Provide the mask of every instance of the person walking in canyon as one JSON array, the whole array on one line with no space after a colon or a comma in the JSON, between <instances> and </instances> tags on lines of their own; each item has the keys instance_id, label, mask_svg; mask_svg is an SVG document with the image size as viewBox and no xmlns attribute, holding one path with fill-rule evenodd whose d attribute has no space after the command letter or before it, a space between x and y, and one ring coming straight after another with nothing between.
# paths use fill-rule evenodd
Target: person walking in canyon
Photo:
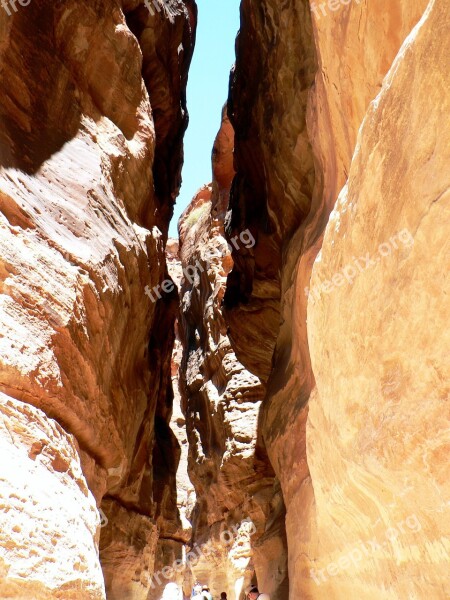
<instances>
[{"instance_id":1,"label":"person walking in canyon","mask_svg":"<svg viewBox=\"0 0 450 600\"><path fill-rule=\"evenodd\" d=\"M257 587L258 586L250 585L245 590L246 599L249 600L270 600L270 596L268 594L264 593L260 593Z\"/></svg>"},{"instance_id":2,"label":"person walking in canyon","mask_svg":"<svg viewBox=\"0 0 450 600\"><path fill-rule=\"evenodd\" d=\"M204 600L213 600L213 599L208 586L207 585L203 585L202 590L202 596Z\"/></svg>"}]
</instances>

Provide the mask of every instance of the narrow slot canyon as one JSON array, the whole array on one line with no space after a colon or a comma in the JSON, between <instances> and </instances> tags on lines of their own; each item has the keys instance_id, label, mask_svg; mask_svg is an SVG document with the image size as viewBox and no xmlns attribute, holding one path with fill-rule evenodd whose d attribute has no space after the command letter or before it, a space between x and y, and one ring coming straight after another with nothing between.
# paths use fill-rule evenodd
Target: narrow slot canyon
<instances>
[{"instance_id":1,"label":"narrow slot canyon","mask_svg":"<svg viewBox=\"0 0 450 600\"><path fill-rule=\"evenodd\" d=\"M0 600L220 600L224 591L230 600L447 600L450 596L449 358L450 168L450 12L447 0L242 0L228 89L217 108L215 142L205 150L201 130L192 129L197 146L186 143L190 114L199 98L215 109L214 75L205 69L199 91L187 93L195 52L212 52L197 36L203 13L209 41L226 29L232 4L219 3L207 13L205 0L2 0L0 12ZM194 147L211 154L211 169L185 206L186 182L196 179Z\"/></svg>"}]
</instances>

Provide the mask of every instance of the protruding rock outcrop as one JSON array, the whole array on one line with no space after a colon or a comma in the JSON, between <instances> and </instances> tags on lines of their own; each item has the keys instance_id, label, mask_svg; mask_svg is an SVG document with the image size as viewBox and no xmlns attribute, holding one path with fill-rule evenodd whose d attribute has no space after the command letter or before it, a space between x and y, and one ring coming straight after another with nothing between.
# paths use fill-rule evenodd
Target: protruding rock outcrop
<instances>
[{"instance_id":1,"label":"protruding rock outcrop","mask_svg":"<svg viewBox=\"0 0 450 600\"><path fill-rule=\"evenodd\" d=\"M121 3L52 2L36 0L10 14L0 8L0 160L0 329L1 449L0 488L2 511L0 585L1 597L104 598L106 589L109 600L146 598L158 548L158 535L168 536L180 528L174 497L178 444L169 427L171 408L171 356L177 295L152 303L144 291L166 278L165 245L167 228L179 182L182 153L182 138L186 123L185 85L195 32L195 4L189 1L151 12L138 0ZM97 509L100 503L108 521L101 531Z\"/></svg>"},{"instance_id":2,"label":"protruding rock outcrop","mask_svg":"<svg viewBox=\"0 0 450 600\"><path fill-rule=\"evenodd\" d=\"M190 447L189 472L196 489L197 501L192 517L193 530L192 549L201 548L191 567L196 578L209 584L215 597L225 590L239 594L243 584L249 581L260 564L260 573L274 593L284 583L286 572L286 557L281 524L284 512L283 504L270 467L257 437L257 424L260 405L265 393L264 386L258 377L246 370L238 360L229 340L221 306L227 277L232 267L231 251L224 236L224 224L233 174L233 129L224 110L221 126L214 145L212 158L214 179L212 184L202 188L180 219L181 259L185 274L181 288L180 328L184 351L181 372L181 385ZM255 241L249 232L245 231L233 242L250 253ZM279 573L266 569L267 551L270 547L270 556L279 563ZM273 518L274 524L270 531L265 532L266 522Z\"/></svg>"}]
</instances>

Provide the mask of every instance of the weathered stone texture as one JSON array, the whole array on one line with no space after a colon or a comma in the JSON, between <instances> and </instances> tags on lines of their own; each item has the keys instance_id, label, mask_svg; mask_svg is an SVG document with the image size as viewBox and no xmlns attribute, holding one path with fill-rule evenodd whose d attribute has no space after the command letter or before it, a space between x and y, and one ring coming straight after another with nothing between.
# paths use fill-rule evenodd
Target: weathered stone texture
<instances>
[{"instance_id":1,"label":"weathered stone texture","mask_svg":"<svg viewBox=\"0 0 450 600\"><path fill-rule=\"evenodd\" d=\"M180 245L166 235L180 181L182 138L187 121L185 89L197 12L193 0L177 0L152 12L139 0L52 3L48 0L35 0L10 16L0 9L0 598L158 600L189 589L196 578L234 599L251 579L273 599L446 599L449 547L448 422L448 316L450 108L448 59L450 15L446 0L390 0L313 3L306 0L242 0L236 63L212 156L213 182L201 188L179 221ZM153 301L145 292L171 276L179 288ZM180 572L151 587L152 576L178 559L184 563ZM184 550L204 550L189 568ZM100 528L99 506L109 522ZM254 244L238 239L247 230Z\"/></svg>"},{"instance_id":2,"label":"weathered stone texture","mask_svg":"<svg viewBox=\"0 0 450 600\"><path fill-rule=\"evenodd\" d=\"M166 276L165 247L167 227L179 181L182 136L186 124L185 87L195 28L195 3L185 2L151 15L142 2L54 2L36 0L10 17L0 9L0 304L0 370L2 446L1 584L11 597L36 597L81 598L103 598L106 590L110 599L146 598L159 534L179 527L174 491L178 445L170 429L170 359L177 295L153 305L143 291L146 285L153 287ZM100 533L97 505L102 501L108 524ZM166 451L170 466L165 470L158 457ZM99 536L103 576L98 556Z\"/></svg>"},{"instance_id":3,"label":"weathered stone texture","mask_svg":"<svg viewBox=\"0 0 450 600\"><path fill-rule=\"evenodd\" d=\"M323 247L314 267L310 289L323 289L323 283L347 268L348 280L325 293L309 298L308 326L312 360L317 386L311 401L307 432L308 459L316 500L317 545L314 558L318 570L366 540L375 540L380 545L351 568L322 583L314 598L361 596L368 598L448 598L448 563L450 556L449 499L450 489L446 470L450 445L448 401L450 335L448 331L450 188L450 129L447 116L450 110L450 78L448 69L450 16L446 2L435 0L402 47L376 100L371 104L361 129L348 178L327 226ZM355 265L355 257L363 257L354 273L347 267ZM322 432L334 432L329 438Z\"/></svg>"},{"instance_id":4,"label":"weathered stone texture","mask_svg":"<svg viewBox=\"0 0 450 600\"><path fill-rule=\"evenodd\" d=\"M201 557L192 564L193 577L208 584L216 597L224 590L237 597L259 567L258 554L252 548L259 543L260 555L271 545L279 551L283 549L283 532L280 539L279 510L275 516L274 504L281 494L274 487L273 473L257 438L257 423L260 404L265 392L264 385L239 362L229 340L221 306L227 277L232 267L231 253L224 236L224 224L231 182L234 174L232 158L233 144L233 129L224 110L221 126L213 148L213 183L201 189L181 218L179 223L181 247L180 256L186 273L181 286L180 333L184 351L181 369L181 388L189 442L189 472L196 489L197 502L192 515L193 534L191 547L203 549ZM286 552L279 556L280 570L276 575L267 573L267 580L274 592L284 581L286 570ZM237 242L249 253L252 241L245 237ZM265 526L271 515L276 523L270 531L265 532ZM251 520L253 525L242 524L246 520Z\"/></svg>"},{"instance_id":5,"label":"weathered stone texture","mask_svg":"<svg viewBox=\"0 0 450 600\"><path fill-rule=\"evenodd\" d=\"M337 431L347 436L345 423L332 420L333 426L316 427L306 446L309 399L315 387L315 374L311 364L307 334L320 336L324 365L333 362L334 380L319 367L329 386L339 377L339 393L328 390L326 419L331 419L331 403L346 402L346 378L340 375L340 358L350 342L344 314L360 320L361 333L366 322L359 308L346 301L346 311L340 311L329 294L334 317L326 322L340 333L330 350L327 345L328 333L318 313L313 326L306 317L307 294L312 266L322 243L324 230L338 195L349 174L358 130L403 42L423 14L428 2L375 4L352 2L327 11L326 16L310 11L307 3L298 1L285 3L242 1L242 23L237 45L237 61L231 80L229 113L236 132L235 153L236 176L230 195L231 218L226 231L228 239L248 226L258 241L251 254L233 251L234 266L228 278L225 300L225 317L230 338L241 363L265 381L268 391L261 408L259 433L281 485L287 511L286 526L289 551L290 594L294 597L349 597L358 595L375 576L354 578L350 572L347 585L331 576L327 589L316 585L308 573L320 555L321 533L330 543L324 562L331 561L342 552L337 535L325 536L326 495L320 494L321 512L316 514L315 478L319 494L322 476L327 483L327 493L341 489L330 485L331 478L338 487L339 479L325 458L332 456L331 464L342 458L333 442ZM385 155L397 173L406 163L398 159L396 149L401 140L396 118L403 110L407 116L412 98L405 92L391 116L383 114L392 133ZM383 191L365 215L366 233L371 231L384 204L397 206L396 195L389 191L388 176L384 175ZM370 510L367 502L358 504L357 522L367 524ZM321 447L320 461L311 478L309 471L309 451L313 462L318 453ZM403 228L400 212L392 212L390 227ZM356 234L349 227L346 238L356 253ZM413 311L409 317L405 312L405 331L414 329ZM399 55L391 74L391 81L408 51ZM445 87L441 82L433 87L436 98L442 98ZM397 516L386 507L385 522L393 522ZM415 137L422 137L426 122L416 126ZM382 176L382 169L373 170L373 186ZM411 69L410 84L414 90L417 70ZM380 577L374 589L379 596L384 580ZM400 577L401 570L391 563L389 571ZM364 418L363 404L354 418ZM324 408L317 399L316 417ZM383 490L377 489L378 501L382 505ZM339 253L338 233L332 243ZM433 585L441 585L437 569ZM423 114L425 104L417 105L418 114ZM417 159L410 166L421 172ZM414 489L419 502L422 496L418 487ZM355 358L353 377L359 372ZM316 530L316 517L324 520ZM432 258L423 252L424 264ZM440 419L435 417L434 425L438 430ZM367 159L375 149L368 146ZM366 194L372 193L368 179ZM433 10L441 10L437 1Z\"/></svg>"}]
</instances>

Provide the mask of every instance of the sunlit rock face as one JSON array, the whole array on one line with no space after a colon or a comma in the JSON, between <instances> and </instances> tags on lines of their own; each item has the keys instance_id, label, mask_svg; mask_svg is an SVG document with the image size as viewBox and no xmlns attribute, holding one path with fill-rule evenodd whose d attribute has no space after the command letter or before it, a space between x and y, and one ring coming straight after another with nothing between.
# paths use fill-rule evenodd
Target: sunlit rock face
<instances>
[{"instance_id":1,"label":"sunlit rock face","mask_svg":"<svg viewBox=\"0 0 450 600\"><path fill-rule=\"evenodd\" d=\"M257 434L258 413L265 389L260 379L242 366L232 348L222 313L222 303L227 277L233 265L230 249L224 236L224 224L234 170L232 156L234 141L233 129L224 110L221 126L212 152L213 184L202 187L179 221L181 249L180 256L184 271L180 301L180 336L183 346L180 381L189 442L189 473L196 490L197 502L192 513L191 571L194 579L208 583L215 598L226 590L231 598L238 597L242 589L259 569L276 597L277 589L286 582L286 554L283 525L284 509L279 490ZM256 241L247 230L233 241L245 252L250 252ZM268 549L279 566L279 572L265 570ZM265 532L266 524L270 519L273 523Z\"/></svg>"},{"instance_id":2,"label":"sunlit rock face","mask_svg":"<svg viewBox=\"0 0 450 600\"><path fill-rule=\"evenodd\" d=\"M185 87L195 28L195 3L179 2L169 10L149 12L141 2L89 3L73 0L63 3L35 0L10 16L0 9L0 302L1 522L0 551L0 596L27 598L100 598L117 599L146 598L160 536L174 535L180 527L174 497L178 444L170 429L171 381L170 360L177 295L154 304L144 292L166 277L165 245L168 222L179 183L182 134L186 124ZM97 507L101 505L108 522L101 530Z\"/></svg>"},{"instance_id":3,"label":"sunlit rock face","mask_svg":"<svg viewBox=\"0 0 450 600\"><path fill-rule=\"evenodd\" d=\"M450 129L448 118L450 110L449 39L450 17L446 1L435 0L402 47L375 102L369 108L361 130L349 174L327 228L322 249L313 269L311 289L322 291L308 301L308 327L312 361L317 385L311 401L307 432L308 459L316 500L317 545L314 567L316 571L352 552L355 559L348 569L340 568L332 579L327 572L315 597L412 598L447 598L450 545L450 488L447 469L450 439L448 425L450 335L448 331L450 190ZM323 293L324 284L340 273L347 275L344 282ZM360 558L354 550L374 539L368 555Z\"/></svg>"},{"instance_id":4,"label":"sunlit rock face","mask_svg":"<svg viewBox=\"0 0 450 600\"><path fill-rule=\"evenodd\" d=\"M415 521L401 500L396 507L390 501L400 490L395 457L385 467L386 481L396 482L388 494L380 476L373 480L373 455L381 451L382 443L374 440L365 415L376 378L408 381L407 370L380 339L385 308L381 296L367 317L365 301L396 282L384 274L370 291L370 271L364 291L352 302L344 288L319 300L312 296L318 286L309 280L331 210L350 173L358 131L367 114L366 126L374 130L360 165L362 182L341 210L349 212L359 199L367 209L358 218L359 234L350 225L333 229L327 252L329 268L323 256L317 273L326 282L337 265L345 264L344 257L364 255L364 235L368 235L368 251L403 228L415 219L402 214L390 178L396 173L398 184L418 220L423 213L411 197L408 166L417 178L416 189L424 188L434 165L421 157L435 158L425 116L427 110L441 122L446 80L438 67L420 57L407 68L411 47L400 48L424 13L428 2L337 3L323 15L305 2L244 1L228 110L235 132L235 176L230 197L231 216L226 231L228 240L248 226L257 241L251 253L233 250L234 265L227 282L225 315L229 336L240 362L266 384L267 393L261 408L259 432L280 483L286 508L290 593L294 598L405 597L407 592L420 597L432 589L442 596L443 528L433 527L415 543ZM439 348L439 359L427 367L436 376L435 405L417 433L413 435L415 418L409 423L411 436L399 456L419 437L433 430L430 450L441 474L444 436L439 402L446 394L441 391L444 339L426 325L421 325L429 334L427 349ZM361 565L334 568L334 562L353 548L346 546L369 540L411 516L402 546L373 553L362 551ZM369 109L395 59L388 84L392 84L402 63L410 89L399 93L390 111ZM415 497L416 506L429 496L414 473L419 470L424 481L429 479L427 461L405 465L404 495ZM407 344L416 327L416 316L403 309L404 360L414 362L414 344ZM435 70L436 84L429 91L428 102L412 93L428 67ZM407 392L415 397L409 408L400 400L395 421L398 427L424 398L418 389ZM424 243L417 261L442 269L445 250L427 252ZM422 118L410 132L399 129L398 118L404 114L407 122L411 101ZM412 137L425 140L407 164L397 149ZM440 479L431 501L431 513L445 510L443 483ZM334 574L318 585L311 575L311 569L328 567ZM380 432L385 409L380 395L372 410ZM393 316L402 304L399 288L390 305ZM311 364L307 332L315 345L315 369ZM373 154L379 159L364 179L362 174ZM377 136L382 126L391 133L383 145ZM324 383L324 393L315 389L315 370ZM308 401L313 392L313 413L308 427ZM444 12L440 2L429 3L435 13ZM386 336L395 347L396 327ZM308 292L314 320L307 319ZM345 462L357 459L358 474ZM399 242L399 262L405 258L403 244ZM364 394L357 399L358 389L368 383ZM392 440L401 433L394 429L388 435ZM359 368L360 356L367 356L367 362ZM423 508L422 518L428 523L430 516ZM437 321L443 329L440 306ZM348 350L353 360L343 358ZM380 375L387 360L386 375ZM417 575L423 567L426 576Z\"/></svg>"},{"instance_id":5,"label":"sunlit rock face","mask_svg":"<svg viewBox=\"0 0 450 600\"><path fill-rule=\"evenodd\" d=\"M99 2L34 0L12 12L0 9L0 597L35 600L176 600L198 579L235 600L251 579L273 599L447 599L449 546L448 399L449 125L449 12L446 0L309 1L242 0L236 64L231 76L230 97L212 153L213 182L201 188L179 222L180 245L166 236L179 185L186 114L185 90L197 13L194 0ZM165 280L171 291L153 291ZM163 575L177 561L179 572Z\"/></svg>"}]
</instances>

